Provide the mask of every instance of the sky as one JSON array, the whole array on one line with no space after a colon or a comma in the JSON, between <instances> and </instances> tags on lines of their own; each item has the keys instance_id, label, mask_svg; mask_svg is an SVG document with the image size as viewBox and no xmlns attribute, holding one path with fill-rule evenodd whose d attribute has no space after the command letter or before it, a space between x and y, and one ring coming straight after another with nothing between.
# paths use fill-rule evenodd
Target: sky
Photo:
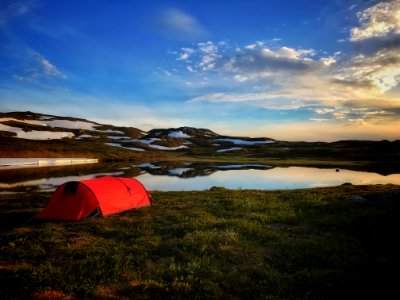
<instances>
[{"instance_id":1,"label":"sky","mask_svg":"<svg viewBox=\"0 0 400 300\"><path fill-rule=\"evenodd\" d=\"M185 126L208 128L220 134L240 136L261 137L295 141L329 141L355 139L367 140L400 139L400 0L383 1L369 0L225 0L204 1L68 0L0 0L0 112L32 110L41 113L84 118L101 123L135 127L145 130Z\"/></svg>"}]
</instances>

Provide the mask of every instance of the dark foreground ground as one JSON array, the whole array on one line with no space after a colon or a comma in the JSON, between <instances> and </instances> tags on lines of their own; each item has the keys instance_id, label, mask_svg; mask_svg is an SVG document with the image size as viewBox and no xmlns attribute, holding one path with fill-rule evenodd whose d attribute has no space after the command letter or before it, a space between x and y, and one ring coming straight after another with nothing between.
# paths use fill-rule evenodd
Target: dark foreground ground
<instances>
[{"instance_id":1,"label":"dark foreground ground","mask_svg":"<svg viewBox=\"0 0 400 300\"><path fill-rule=\"evenodd\" d=\"M49 193L30 193L0 194L0 299L180 299L367 299L388 299L390 294L398 294L399 249L398 240L400 233L400 187L391 185L361 186L348 186L288 191L227 190L219 188L201 192L154 192L155 206L126 212L106 218L96 218L79 222L49 222L27 221L35 213L45 206L50 197Z\"/></svg>"}]
</instances>

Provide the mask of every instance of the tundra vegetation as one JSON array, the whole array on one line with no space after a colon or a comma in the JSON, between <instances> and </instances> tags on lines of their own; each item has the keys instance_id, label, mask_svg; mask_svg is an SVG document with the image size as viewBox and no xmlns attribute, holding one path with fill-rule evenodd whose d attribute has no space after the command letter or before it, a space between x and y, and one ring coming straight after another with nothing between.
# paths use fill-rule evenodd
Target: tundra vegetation
<instances>
[{"instance_id":1,"label":"tundra vegetation","mask_svg":"<svg viewBox=\"0 0 400 300\"><path fill-rule=\"evenodd\" d=\"M400 187L392 185L376 185L362 186L344 185L336 187L286 191L230 190L216 187L201 192L153 192L154 206L125 212L104 218L98 217L78 222L28 220L45 206L51 194L45 192L13 193L0 193L0 271L2 284L0 299L158 299L216 298L229 299L296 299L387 298L397 291L397 273L400 247L396 240L399 235L400 221Z\"/></svg>"}]
</instances>

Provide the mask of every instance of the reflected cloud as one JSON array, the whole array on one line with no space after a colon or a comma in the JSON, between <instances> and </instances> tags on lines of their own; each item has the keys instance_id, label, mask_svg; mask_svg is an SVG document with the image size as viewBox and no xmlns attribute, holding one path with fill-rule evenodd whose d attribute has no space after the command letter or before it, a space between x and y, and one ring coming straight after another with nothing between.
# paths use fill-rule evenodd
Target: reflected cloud
<instances>
[{"instance_id":1,"label":"reflected cloud","mask_svg":"<svg viewBox=\"0 0 400 300\"><path fill-rule=\"evenodd\" d=\"M43 191L53 191L60 185L68 181L79 181L109 175L113 176L134 177L138 180L149 190L173 191L188 190L205 190L215 186L223 187L231 189L291 189L334 186L349 182L356 185L365 184L400 184L400 174L393 174L385 176L375 173L341 169L338 173L337 169L325 169L301 167L271 167L260 165L228 165L214 166L197 170L191 163L190 167L180 167L172 166L168 168L155 168L145 169L145 173L141 172L135 167L118 166L108 172L101 172L66 176L61 173L57 176L46 176L36 172L36 178L15 174L13 182L1 180L0 187L3 191L20 190L30 190L35 189Z\"/></svg>"}]
</instances>

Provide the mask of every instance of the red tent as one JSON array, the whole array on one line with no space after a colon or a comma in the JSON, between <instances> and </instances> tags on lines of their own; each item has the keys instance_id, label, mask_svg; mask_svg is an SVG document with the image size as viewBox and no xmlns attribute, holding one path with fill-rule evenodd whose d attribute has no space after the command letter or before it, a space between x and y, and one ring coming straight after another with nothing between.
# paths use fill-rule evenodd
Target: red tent
<instances>
[{"instance_id":1,"label":"red tent","mask_svg":"<svg viewBox=\"0 0 400 300\"><path fill-rule=\"evenodd\" d=\"M150 196L142 184L134 178L128 178L105 176L105 177L88 180L77 181L73 181L65 183L59 187L57 189L52 196L46 208L41 212L37 214L34 218L41 219L79 220L88 216L98 209L100 210L103 216L108 215L143 206L151 206Z\"/></svg>"}]
</instances>

